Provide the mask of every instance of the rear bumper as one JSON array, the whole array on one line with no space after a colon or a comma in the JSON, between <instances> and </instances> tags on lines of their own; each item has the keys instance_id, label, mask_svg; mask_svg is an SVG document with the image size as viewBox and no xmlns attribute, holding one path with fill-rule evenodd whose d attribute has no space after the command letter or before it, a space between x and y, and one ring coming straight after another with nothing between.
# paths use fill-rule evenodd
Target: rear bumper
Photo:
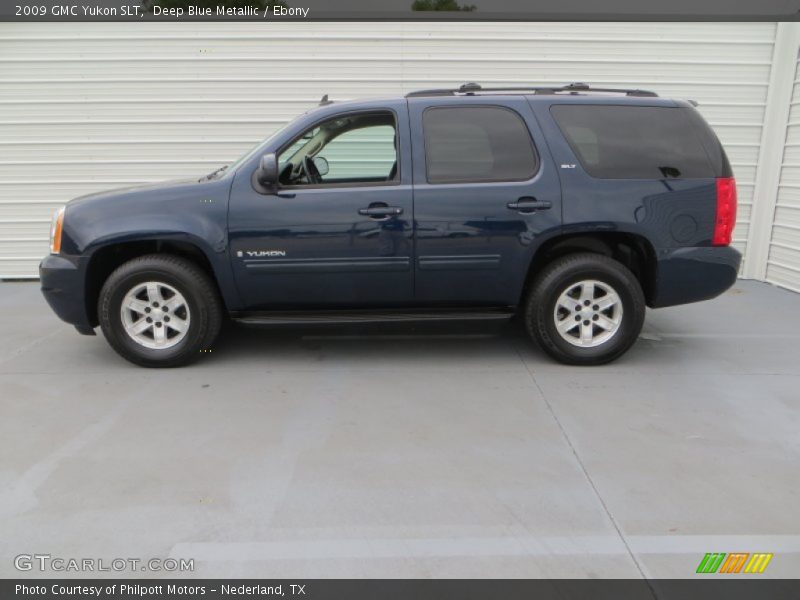
<instances>
[{"instance_id":1,"label":"rear bumper","mask_svg":"<svg viewBox=\"0 0 800 600\"><path fill-rule=\"evenodd\" d=\"M43 259L39 266L41 290L47 302L60 319L75 326L80 333L94 335L94 326L90 321L86 311L85 292L85 259L81 257L69 257L54 255L49 255Z\"/></svg>"},{"instance_id":2,"label":"rear bumper","mask_svg":"<svg viewBox=\"0 0 800 600\"><path fill-rule=\"evenodd\" d=\"M733 247L691 247L685 248L660 250L657 257L658 267L650 304L654 308L690 303L714 298L730 288L736 281L741 260L741 254Z\"/></svg>"}]
</instances>

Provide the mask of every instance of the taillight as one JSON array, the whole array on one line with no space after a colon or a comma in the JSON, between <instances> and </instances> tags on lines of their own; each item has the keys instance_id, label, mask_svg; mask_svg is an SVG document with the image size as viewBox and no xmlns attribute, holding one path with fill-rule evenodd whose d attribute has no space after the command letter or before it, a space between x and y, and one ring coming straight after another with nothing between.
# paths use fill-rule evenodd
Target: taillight
<instances>
[{"instance_id":1,"label":"taillight","mask_svg":"<svg viewBox=\"0 0 800 600\"><path fill-rule=\"evenodd\" d=\"M712 240L712 245L717 246L726 246L731 243L732 233L736 223L737 203L737 196L735 179L732 177L716 178L716 215L713 235Z\"/></svg>"}]
</instances>

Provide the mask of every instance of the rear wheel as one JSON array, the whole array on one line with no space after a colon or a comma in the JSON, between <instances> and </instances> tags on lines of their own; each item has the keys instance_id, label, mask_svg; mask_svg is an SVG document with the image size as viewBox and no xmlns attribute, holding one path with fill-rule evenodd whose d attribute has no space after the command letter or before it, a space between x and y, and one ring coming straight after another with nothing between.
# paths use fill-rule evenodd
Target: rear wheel
<instances>
[{"instance_id":1,"label":"rear wheel","mask_svg":"<svg viewBox=\"0 0 800 600\"><path fill-rule=\"evenodd\" d=\"M215 286L209 277L193 263L185 259L169 255L147 255L127 262L114 271L106 281L100 293L98 308L100 325L108 342L121 356L138 365L150 367L172 367L185 365L197 359L214 341L219 331L222 318L222 307Z\"/></svg>"},{"instance_id":2,"label":"rear wheel","mask_svg":"<svg viewBox=\"0 0 800 600\"><path fill-rule=\"evenodd\" d=\"M566 364L587 365L607 363L621 356L635 342L642 328L645 312L645 300L639 282L627 267L606 256L588 253L580 253L562 257L546 267L535 280L525 305L525 322L529 333L550 356Z\"/></svg>"}]
</instances>

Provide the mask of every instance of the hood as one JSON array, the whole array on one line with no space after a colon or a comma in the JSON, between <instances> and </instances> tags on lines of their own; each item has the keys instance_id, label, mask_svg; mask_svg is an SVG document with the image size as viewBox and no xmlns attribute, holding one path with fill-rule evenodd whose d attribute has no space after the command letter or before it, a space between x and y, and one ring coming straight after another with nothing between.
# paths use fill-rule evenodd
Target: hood
<instances>
[{"instance_id":1,"label":"hood","mask_svg":"<svg viewBox=\"0 0 800 600\"><path fill-rule=\"evenodd\" d=\"M186 179L182 180L173 180L141 184L86 194L73 199L68 202L70 208L89 203L93 203L97 201L116 200L128 199L132 196L150 197L152 195L165 196L169 196L171 192L180 192L191 186L209 183L209 180L199 181L192 179Z\"/></svg>"},{"instance_id":2,"label":"hood","mask_svg":"<svg viewBox=\"0 0 800 600\"><path fill-rule=\"evenodd\" d=\"M67 203L63 224L63 237L62 246L67 254L83 254L98 246L113 242L174 236L193 231L201 238L209 231L215 231L209 238L218 241L220 237L217 230L224 231L227 215L227 203L233 178L223 178L208 180L179 180L128 187L90 194L75 199Z\"/></svg>"}]
</instances>

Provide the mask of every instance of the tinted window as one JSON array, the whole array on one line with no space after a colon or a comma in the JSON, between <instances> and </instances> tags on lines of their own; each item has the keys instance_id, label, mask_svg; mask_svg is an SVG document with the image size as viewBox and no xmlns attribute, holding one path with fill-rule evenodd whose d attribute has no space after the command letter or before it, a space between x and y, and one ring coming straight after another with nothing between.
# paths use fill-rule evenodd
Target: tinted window
<instances>
[{"instance_id":1,"label":"tinted window","mask_svg":"<svg viewBox=\"0 0 800 600\"><path fill-rule=\"evenodd\" d=\"M550 110L584 168L590 175L600 178L654 179L675 178L699 178L716 177L715 170L703 145L700 134L682 108L658 107L588 105L555 105Z\"/></svg>"},{"instance_id":2,"label":"tinted window","mask_svg":"<svg viewBox=\"0 0 800 600\"><path fill-rule=\"evenodd\" d=\"M697 134L703 144L711 162L716 177L733 177L733 173L728 159L723 148L716 135L712 129L695 108L683 108L684 113L694 127Z\"/></svg>"},{"instance_id":3,"label":"tinted window","mask_svg":"<svg viewBox=\"0 0 800 600\"><path fill-rule=\"evenodd\" d=\"M527 180L533 176L537 168L537 161L531 138L526 125L520 116L511 110L500 107L441 107L426 109L423 118L428 183L436 183Z\"/></svg>"}]
</instances>

